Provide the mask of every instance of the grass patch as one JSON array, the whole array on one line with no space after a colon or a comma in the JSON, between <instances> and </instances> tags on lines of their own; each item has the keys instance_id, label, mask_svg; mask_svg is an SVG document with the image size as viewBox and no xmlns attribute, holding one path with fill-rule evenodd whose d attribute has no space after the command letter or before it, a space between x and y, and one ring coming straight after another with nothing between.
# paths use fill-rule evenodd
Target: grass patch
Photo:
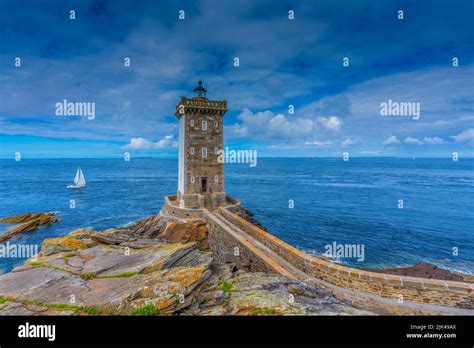
<instances>
[{"instance_id":1,"label":"grass patch","mask_svg":"<svg viewBox=\"0 0 474 348\"><path fill-rule=\"evenodd\" d=\"M241 291L239 290L233 289L233 282L229 282L225 280L222 279L218 281L218 285L219 285L224 294L223 298L223 302L227 304L230 300L231 293Z\"/></svg>"},{"instance_id":2,"label":"grass patch","mask_svg":"<svg viewBox=\"0 0 474 348\"><path fill-rule=\"evenodd\" d=\"M82 307L82 309L86 314L91 315L97 316L101 315L101 313L97 308L89 306L84 306L86 307Z\"/></svg>"},{"instance_id":3,"label":"grass patch","mask_svg":"<svg viewBox=\"0 0 474 348\"><path fill-rule=\"evenodd\" d=\"M81 306L77 306L65 304L42 304L42 306L54 309L66 310L71 311L77 312L80 311Z\"/></svg>"},{"instance_id":4,"label":"grass patch","mask_svg":"<svg viewBox=\"0 0 474 348\"><path fill-rule=\"evenodd\" d=\"M38 267L43 267L44 265L44 263L37 261L29 261L29 263L31 266Z\"/></svg>"},{"instance_id":5,"label":"grass patch","mask_svg":"<svg viewBox=\"0 0 474 348\"><path fill-rule=\"evenodd\" d=\"M232 289L233 285L233 283L232 282L228 282L224 280L220 280L219 279L218 284L221 288L221 290L225 293L229 293L234 291L236 291Z\"/></svg>"},{"instance_id":6,"label":"grass patch","mask_svg":"<svg viewBox=\"0 0 474 348\"><path fill-rule=\"evenodd\" d=\"M140 307L138 307L132 310L131 313L132 316L158 316L163 314L158 310L157 310L153 304L147 304Z\"/></svg>"},{"instance_id":7,"label":"grass patch","mask_svg":"<svg viewBox=\"0 0 474 348\"><path fill-rule=\"evenodd\" d=\"M63 259L65 262L69 262L67 261L72 257L76 256L76 254L72 253L70 253L68 254L64 256L63 255Z\"/></svg>"},{"instance_id":8,"label":"grass patch","mask_svg":"<svg viewBox=\"0 0 474 348\"><path fill-rule=\"evenodd\" d=\"M42 306L53 309L57 309L62 310L71 311L78 315L79 314L84 313L88 315L93 315L97 316L102 314L101 313L97 308L90 306L78 306L66 304L39 304Z\"/></svg>"},{"instance_id":9,"label":"grass patch","mask_svg":"<svg viewBox=\"0 0 474 348\"><path fill-rule=\"evenodd\" d=\"M39 301L30 299L25 301L19 301L12 297L0 296L0 305L11 302L18 302L22 303L26 305L34 305L54 309L71 311L75 313L75 314L79 314L84 313L90 315L101 315L101 312L97 308L90 306L78 306L67 304L58 303L46 304L40 303Z\"/></svg>"},{"instance_id":10,"label":"grass patch","mask_svg":"<svg viewBox=\"0 0 474 348\"><path fill-rule=\"evenodd\" d=\"M30 261L28 262L31 266L36 267L42 267L49 268L65 272L69 273L73 273L71 271L63 268L50 265L48 265L42 262L36 261Z\"/></svg>"},{"instance_id":11,"label":"grass patch","mask_svg":"<svg viewBox=\"0 0 474 348\"><path fill-rule=\"evenodd\" d=\"M118 274L112 275L108 275L102 276L91 273L86 272L81 274L81 278L85 280L98 279L118 278L126 278L134 276L140 273L136 272L126 272Z\"/></svg>"},{"instance_id":12,"label":"grass patch","mask_svg":"<svg viewBox=\"0 0 474 348\"><path fill-rule=\"evenodd\" d=\"M93 273L85 272L87 273L82 273L80 276L82 279L87 280L95 279L97 276Z\"/></svg>"},{"instance_id":13,"label":"grass patch","mask_svg":"<svg viewBox=\"0 0 474 348\"><path fill-rule=\"evenodd\" d=\"M258 308L260 309L256 309L249 313L250 316L254 316L269 315L275 315L277 314L275 310L274 309L266 308Z\"/></svg>"},{"instance_id":14,"label":"grass patch","mask_svg":"<svg viewBox=\"0 0 474 348\"><path fill-rule=\"evenodd\" d=\"M97 278L126 278L134 276L138 274L138 272L125 272L123 273L114 275L102 276L97 276Z\"/></svg>"}]
</instances>

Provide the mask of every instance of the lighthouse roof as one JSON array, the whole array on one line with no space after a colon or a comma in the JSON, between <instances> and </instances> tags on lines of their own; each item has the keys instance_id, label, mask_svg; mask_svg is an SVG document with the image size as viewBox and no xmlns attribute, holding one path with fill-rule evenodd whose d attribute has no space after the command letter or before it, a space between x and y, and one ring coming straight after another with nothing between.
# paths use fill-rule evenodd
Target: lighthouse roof
<instances>
[{"instance_id":1,"label":"lighthouse roof","mask_svg":"<svg viewBox=\"0 0 474 348\"><path fill-rule=\"evenodd\" d=\"M194 90L193 90L197 97L205 98L207 90L202 86L202 81L198 81L198 86L195 87Z\"/></svg>"}]
</instances>

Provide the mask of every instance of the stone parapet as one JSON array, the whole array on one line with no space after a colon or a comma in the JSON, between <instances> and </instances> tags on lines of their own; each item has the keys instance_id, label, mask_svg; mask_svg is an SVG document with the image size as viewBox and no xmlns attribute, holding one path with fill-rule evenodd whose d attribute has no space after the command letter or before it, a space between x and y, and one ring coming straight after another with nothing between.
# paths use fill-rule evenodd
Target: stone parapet
<instances>
[{"instance_id":1,"label":"stone parapet","mask_svg":"<svg viewBox=\"0 0 474 348\"><path fill-rule=\"evenodd\" d=\"M200 209L183 208L179 207L176 196L164 196L164 204L161 210L161 213L166 216L167 215L174 216L174 217L191 219L196 218L202 218L202 210Z\"/></svg>"},{"instance_id":2,"label":"stone parapet","mask_svg":"<svg viewBox=\"0 0 474 348\"><path fill-rule=\"evenodd\" d=\"M474 284L462 282L394 275L362 270L336 264L329 261L311 256L297 249L224 208L219 208L219 213L227 220L270 249L291 264L308 275L340 287L373 294L381 297L394 299L400 301L407 301L470 309L474 309Z\"/></svg>"},{"instance_id":3,"label":"stone parapet","mask_svg":"<svg viewBox=\"0 0 474 348\"><path fill-rule=\"evenodd\" d=\"M213 110L214 111L218 111L224 113L227 111L227 101L220 101L210 100L206 98L190 98L182 97L180 101L176 107L176 115L178 116L183 113L185 109L199 109L201 112L203 108L204 109L209 111Z\"/></svg>"}]
</instances>

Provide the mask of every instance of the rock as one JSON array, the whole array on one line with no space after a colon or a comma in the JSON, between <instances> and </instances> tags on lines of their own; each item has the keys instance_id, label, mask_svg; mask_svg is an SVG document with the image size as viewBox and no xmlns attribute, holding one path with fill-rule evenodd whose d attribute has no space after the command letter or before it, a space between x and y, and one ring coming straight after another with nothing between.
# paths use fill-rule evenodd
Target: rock
<instances>
[{"instance_id":1,"label":"rock","mask_svg":"<svg viewBox=\"0 0 474 348\"><path fill-rule=\"evenodd\" d=\"M209 250L208 239L208 229L205 221L200 219L195 219L183 221L176 220L157 214L139 222L131 228L131 233L132 235L141 239L158 239L172 243L182 243L197 242L199 249L205 251Z\"/></svg>"},{"instance_id":2,"label":"rock","mask_svg":"<svg viewBox=\"0 0 474 348\"><path fill-rule=\"evenodd\" d=\"M37 313L31 310L30 310L24 305L20 303L15 302L11 302L2 308L1 306L0 309L0 313L1 315L10 316L23 316L21 315L28 316L34 315Z\"/></svg>"},{"instance_id":3,"label":"rock","mask_svg":"<svg viewBox=\"0 0 474 348\"><path fill-rule=\"evenodd\" d=\"M205 221L198 219L183 220L169 219L158 214L138 223L129 229L110 229L100 232L87 229L78 229L63 237L46 239L38 256L11 272L0 276L0 315L91 315L104 314L127 315L247 315L370 314L344 304L322 289L277 275L264 273L249 273L243 270L238 270L234 264L215 264L207 242L208 230Z\"/></svg>"},{"instance_id":4,"label":"rock","mask_svg":"<svg viewBox=\"0 0 474 348\"><path fill-rule=\"evenodd\" d=\"M71 251L85 249L89 246L84 242L84 241L66 236L65 237L53 238L45 239L42 244L41 254L45 256L60 252Z\"/></svg>"},{"instance_id":5,"label":"rock","mask_svg":"<svg viewBox=\"0 0 474 348\"><path fill-rule=\"evenodd\" d=\"M254 291L240 292L236 292L231 294L228 306L230 307L230 312L235 315L303 315L308 314L304 306L296 302L292 304L289 299L274 293L262 290L252 290Z\"/></svg>"},{"instance_id":6,"label":"rock","mask_svg":"<svg viewBox=\"0 0 474 348\"><path fill-rule=\"evenodd\" d=\"M250 210L246 209L241 206L236 206L238 207L234 207L232 211L237 215L243 218L251 223L256 226L264 230L265 231L267 231L266 227L262 224L256 219L255 220L254 215Z\"/></svg>"},{"instance_id":7,"label":"rock","mask_svg":"<svg viewBox=\"0 0 474 348\"><path fill-rule=\"evenodd\" d=\"M157 235L165 229L167 225L167 221L162 218L161 214L158 214L141 221L138 221L136 225L132 227L132 234L139 237L144 238L156 238Z\"/></svg>"},{"instance_id":8,"label":"rock","mask_svg":"<svg viewBox=\"0 0 474 348\"><path fill-rule=\"evenodd\" d=\"M156 235L157 238L173 243L180 243L197 242L200 250L209 250L208 239L208 229L205 220L193 220L185 223L169 223L166 228Z\"/></svg>"},{"instance_id":9,"label":"rock","mask_svg":"<svg viewBox=\"0 0 474 348\"><path fill-rule=\"evenodd\" d=\"M34 268L34 266L27 264L25 264L14 268L12 271L13 272L20 272L26 270L28 270Z\"/></svg>"},{"instance_id":10,"label":"rock","mask_svg":"<svg viewBox=\"0 0 474 348\"><path fill-rule=\"evenodd\" d=\"M171 267L179 267L183 266L192 267L200 267L209 268L212 261L212 254L209 252L205 252L195 249L197 250L193 250L182 257L174 263L173 263Z\"/></svg>"},{"instance_id":11,"label":"rock","mask_svg":"<svg viewBox=\"0 0 474 348\"><path fill-rule=\"evenodd\" d=\"M153 304L156 309L164 314L169 314L178 310L181 310L189 306L195 298L194 290L210 277L210 272L204 268L200 267L179 267L151 274L148 279L143 279L150 284L144 287L138 299L132 301L132 306L139 307L148 304ZM156 283L155 279L159 277L160 281Z\"/></svg>"},{"instance_id":12,"label":"rock","mask_svg":"<svg viewBox=\"0 0 474 348\"><path fill-rule=\"evenodd\" d=\"M213 268L214 274L202 287L200 294L201 305L198 315L207 315L213 312L212 308L221 306L226 309L226 314L237 315L330 315L344 315L348 314L359 315L369 315L374 313L360 310L342 303L332 295L321 289L311 286L299 281L291 280L285 277L273 274L263 273L232 272L232 268L218 266ZM224 276L221 279L218 275Z\"/></svg>"},{"instance_id":13,"label":"rock","mask_svg":"<svg viewBox=\"0 0 474 348\"><path fill-rule=\"evenodd\" d=\"M80 253L81 257L89 260L85 262L82 272L88 274L104 276L114 275L133 272L138 273L148 273L165 268L171 267L175 262L191 251L196 248L195 244L163 244L150 247L146 249L141 249L137 251L132 249L128 252L126 248L113 248L105 246L97 246L86 250Z\"/></svg>"},{"instance_id":14,"label":"rock","mask_svg":"<svg viewBox=\"0 0 474 348\"><path fill-rule=\"evenodd\" d=\"M227 311L225 307L223 306L217 306L204 310L198 314L205 316L213 316L226 315L227 313Z\"/></svg>"},{"instance_id":15,"label":"rock","mask_svg":"<svg viewBox=\"0 0 474 348\"><path fill-rule=\"evenodd\" d=\"M81 228L74 230L67 235L72 238L81 240L86 239L91 239L92 235L96 234L97 232L90 229Z\"/></svg>"},{"instance_id":16,"label":"rock","mask_svg":"<svg viewBox=\"0 0 474 348\"><path fill-rule=\"evenodd\" d=\"M241 315L303 315L309 313L303 305L290 296L286 286L294 282L281 276L263 273L246 273L231 279L227 282L228 286L223 286L224 292L228 293L228 301L229 311L234 314Z\"/></svg>"},{"instance_id":17,"label":"rock","mask_svg":"<svg viewBox=\"0 0 474 348\"><path fill-rule=\"evenodd\" d=\"M66 260L65 261L67 265L72 267L74 268L78 268L82 269L84 266L85 260L78 256L74 256L70 257Z\"/></svg>"},{"instance_id":18,"label":"rock","mask_svg":"<svg viewBox=\"0 0 474 348\"><path fill-rule=\"evenodd\" d=\"M465 275L449 271L449 270L442 269L432 264L424 262L420 262L413 266L406 267L402 267L390 268L383 270L374 270L377 272L399 275L432 279L436 279L466 282L474 282L474 277L470 277Z\"/></svg>"},{"instance_id":19,"label":"rock","mask_svg":"<svg viewBox=\"0 0 474 348\"><path fill-rule=\"evenodd\" d=\"M26 264L31 266L38 267L47 267L71 273L76 274L80 274L82 269L85 262L86 261L79 257L75 253L67 252L61 252L45 256L40 256L35 259L28 260Z\"/></svg>"},{"instance_id":20,"label":"rock","mask_svg":"<svg viewBox=\"0 0 474 348\"><path fill-rule=\"evenodd\" d=\"M32 269L19 272L8 273L4 275L0 276L0 297L4 297L13 298L19 301L33 301L41 303L69 303L72 293L78 299L88 291L85 281L79 277L63 271L45 267L36 267Z\"/></svg>"},{"instance_id":21,"label":"rock","mask_svg":"<svg viewBox=\"0 0 474 348\"><path fill-rule=\"evenodd\" d=\"M155 239L138 239L138 240L130 242L125 243L122 245L126 246L131 247L129 248L140 249L147 248L151 246L163 244L163 242L159 240Z\"/></svg>"},{"instance_id":22,"label":"rock","mask_svg":"<svg viewBox=\"0 0 474 348\"><path fill-rule=\"evenodd\" d=\"M102 243L114 245L117 245L121 243L129 241L134 238L126 231L119 229L109 229L101 232L97 232L91 235L91 238L96 241Z\"/></svg>"},{"instance_id":23,"label":"rock","mask_svg":"<svg viewBox=\"0 0 474 348\"><path fill-rule=\"evenodd\" d=\"M3 242L13 237L15 234L34 231L38 228L42 226L48 226L60 221L61 219L55 218L56 212L49 213L30 213L19 215L9 217L0 219L0 223L19 224L8 231L3 233L0 237L0 242Z\"/></svg>"},{"instance_id":24,"label":"rock","mask_svg":"<svg viewBox=\"0 0 474 348\"><path fill-rule=\"evenodd\" d=\"M53 263L62 260L60 253L46 257L39 258L40 265L20 272L9 273L0 277L0 298L9 298L7 302L3 301L0 307L0 315L19 314L25 315L74 314L77 310L68 310L71 306L79 311L86 306L90 306L100 313L130 314L132 310L151 303L157 311L163 314L170 314L189 306L194 302L195 297L194 290L209 278L210 272L204 267L177 267L122 277L112 277L85 279L68 271L51 268ZM71 294L75 301L71 305ZM152 249L155 255L158 250ZM79 257L74 255L71 259Z\"/></svg>"}]
</instances>

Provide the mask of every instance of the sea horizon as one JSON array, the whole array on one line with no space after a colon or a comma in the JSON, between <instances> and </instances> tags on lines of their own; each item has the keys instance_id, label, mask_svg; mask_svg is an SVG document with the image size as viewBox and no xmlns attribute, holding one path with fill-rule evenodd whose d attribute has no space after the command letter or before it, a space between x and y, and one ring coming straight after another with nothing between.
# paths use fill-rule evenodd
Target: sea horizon
<instances>
[{"instance_id":1,"label":"sea horizon","mask_svg":"<svg viewBox=\"0 0 474 348\"><path fill-rule=\"evenodd\" d=\"M54 157L24 157L22 156L20 161L15 160L14 156L8 157L0 157L0 160L9 160L19 162L26 159L31 160L64 159L116 159L123 160L124 158L123 154L121 155L105 157L101 157ZM362 156L350 155L350 159L358 158L363 159L372 159L370 158L379 159L389 158L412 159L448 159L452 160L452 154L449 154L449 156ZM342 155L338 155L336 156L262 156L258 156L259 159L266 159L270 158L281 159L288 159L292 158L299 159L339 159L342 161ZM157 159L161 158L172 159L178 159L178 155L168 156L164 155L148 156L138 156L134 155L129 158L134 159ZM458 161L465 159L474 159L474 155L470 156L463 156L458 157Z\"/></svg>"}]
</instances>

